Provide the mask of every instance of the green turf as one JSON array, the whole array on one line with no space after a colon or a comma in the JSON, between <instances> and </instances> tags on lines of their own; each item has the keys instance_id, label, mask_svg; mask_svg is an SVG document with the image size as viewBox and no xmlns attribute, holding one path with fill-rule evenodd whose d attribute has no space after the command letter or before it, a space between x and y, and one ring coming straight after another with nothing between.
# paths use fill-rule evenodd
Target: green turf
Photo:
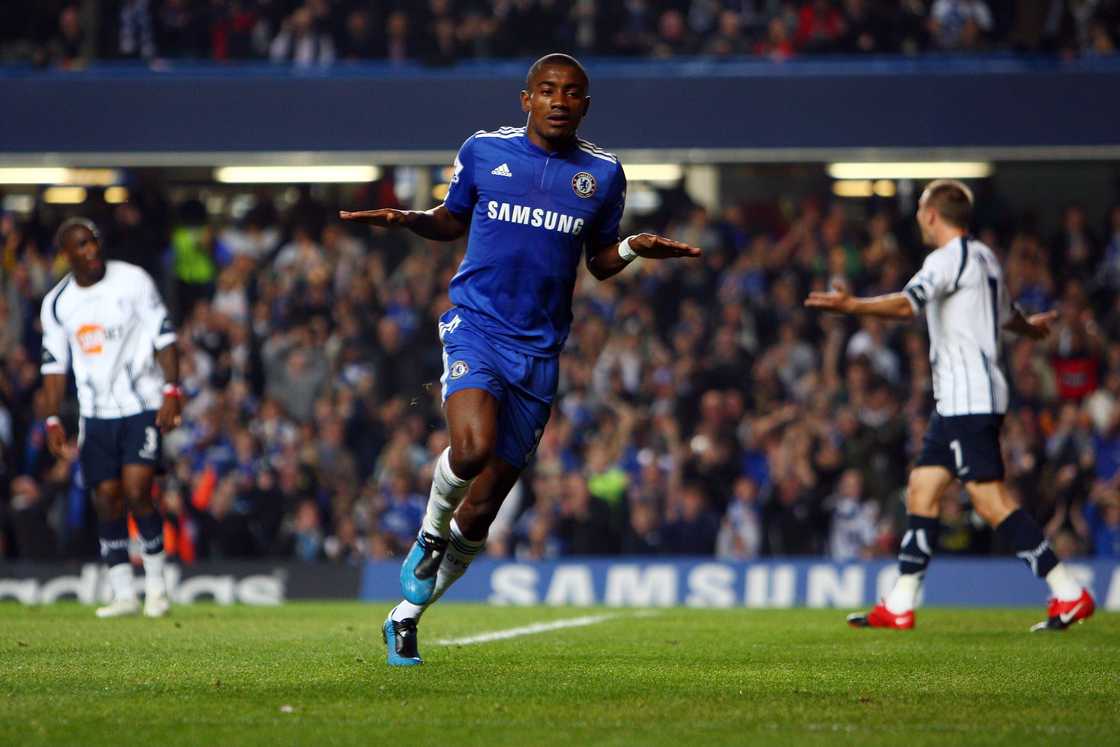
<instances>
[{"instance_id":1,"label":"green turf","mask_svg":"<svg viewBox=\"0 0 1120 747\"><path fill-rule=\"evenodd\" d=\"M377 629L385 611L381 605L296 603L277 608L177 607L171 619L96 621L90 608L72 605L30 608L0 603L0 744L164 745L199 744L539 745L836 744L886 745L1025 744L1115 744L1120 737L1120 616L1103 614L1065 634L1029 635L1026 628L1038 617L1032 610L923 611L913 633L849 630L838 611L662 610L648 617L622 610L595 610L619 615L600 624L469 646L438 646L431 641L587 614L587 610L443 605L432 609L420 630L424 667L388 669Z\"/></svg>"}]
</instances>

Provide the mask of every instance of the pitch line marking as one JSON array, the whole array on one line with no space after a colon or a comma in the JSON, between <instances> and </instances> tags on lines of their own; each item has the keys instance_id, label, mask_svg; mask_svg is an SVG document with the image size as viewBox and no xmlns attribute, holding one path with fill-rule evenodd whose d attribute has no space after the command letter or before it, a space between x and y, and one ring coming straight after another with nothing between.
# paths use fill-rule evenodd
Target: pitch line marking
<instances>
[{"instance_id":1,"label":"pitch line marking","mask_svg":"<svg viewBox=\"0 0 1120 747\"><path fill-rule=\"evenodd\" d=\"M460 638L442 639L433 642L437 645L471 645L509 639L523 636L549 632L562 629L588 626L614 619L623 616L618 614L602 614L562 619L549 622L544 622L503 630L489 632ZM639 616L646 617L651 616L649 612Z\"/></svg>"}]
</instances>

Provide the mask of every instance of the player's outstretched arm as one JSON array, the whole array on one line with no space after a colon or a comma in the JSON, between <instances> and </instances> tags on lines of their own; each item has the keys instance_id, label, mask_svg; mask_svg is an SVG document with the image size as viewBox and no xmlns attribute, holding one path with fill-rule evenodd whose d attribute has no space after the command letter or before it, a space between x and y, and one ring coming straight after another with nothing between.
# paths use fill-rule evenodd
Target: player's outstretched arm
<instances>
[{"instance_id":1,"label":"player's outstretched arm","mask_svg":"<svg viewBox=\"0 0 1120 747\"><path fill-rule=\"evenodd\" d=\"M178 385L179 377L179 367L177 347L172 343L156 351L156 358L164 374L165 382L161 406L156 415L156 424L164 433L179 426L181 422L182 398L182 393Z\"/></svg>"},{"instance_id":2,"label":"player's outstretched arm","mask_svg":"<svg viewBox=\"0 0 1120 747\"><path fill-rule=\"evenodd\" d=\"M873 316L891 319L905 320L913 318L915 314L914 308L905 293L897 293L868 298L853 297L842 282L837 281L833 283L831 291L813 291L803 304L807 307L829 312L856 315Z\"/></svg>"},{"instance_id":3,"label":"player's outstretched arm","mask_svg":"<svg viewBox=\"0 0 1120 747\"><path fill-rule=\"evenodd\" d=\"M1045 339L1051 331L1051 325L1058 317L1058 311L1051 311L1033 315L1029 317L1024 316L1016 307L1010 320L1003 325L1003 329L1018 334L1037 340Z\"/></svg>"},{"instance_id":4,"label":"player's outstretched arm","mask_svg":"<svg viewBox=\"0 0 1120 747\"><path fill-rule=\"evenodd\" d=\"M360 211L340 211L339 216L342 220L363 223L370 225L388 228L406 228L424 238L439 241L451 241L461 237L467 232L468 224L457 217L442 204L430 210L424 211L401 210L388 208Z\"/></svg>"},{"instance_id":5,"label":"player's outstretched arm","mask_svg":"<svg viewBox=\"0 0 1120 747\"><path fill-rule=\"evenodd\" d=\"M67 378L65 374L43 374L44 409L46 413L47 430L46 435L48 449L57 458L63 458L66 445L66 433L58 417L65 391Z\"/></svg>"},{"instance_id":6,"label":"player's outstretched arm","mask_svg":"<svg viewBox=\"0 0 1120 747\"><path fill-rule=\"evenodd\" d=\"M604 280L618 273L637 257L660 259L701 256L702 252L700 248L649 233L643 233L627 237L622 241L607 245L587 254L586 265L589 270L597 279Z\"/></svg>"}]
</instances>

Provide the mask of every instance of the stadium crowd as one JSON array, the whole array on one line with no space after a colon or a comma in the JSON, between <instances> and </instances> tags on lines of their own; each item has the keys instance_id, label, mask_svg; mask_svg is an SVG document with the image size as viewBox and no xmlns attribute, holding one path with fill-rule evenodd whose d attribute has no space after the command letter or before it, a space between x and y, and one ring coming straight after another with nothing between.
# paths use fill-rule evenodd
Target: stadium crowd
<instances>
[{"instance_id":1,"label":"stadium crowd","mask_svg":"<svg viewBox=\"0 0 1120 747\"><path fill-rule=\"evenodd\" d=\"M862 295L899 290L923 259L909 217L890 201L872 204L865 216L842 202L735 204L712 216L678 188L663 193L663 208L629 227L647 227L706 248L702 261L640 263L605 283L581 275L556 407L533 463L494 525L487 552L518 559L612 553L702 555L730 558L813 554L845 559L893 554L904 511L900 496L931 407L930 374L923 324L899 325L810 314L801 305L807 292L840 277ZM189 397L183 426L165 439L166 478L161 485L170 548L183 559L275 556L354 563L407 550L422 516L433 458L447 443L440 407L441 356L435 321L448 306L446 290L464 249L387 231L344 227L308 187L282 211L264 190L240 220L214 219L196 199L172 206L158 188L134 188L128 202L111 206L93 199L84 213L101 223L107 255L140 264L156 277L179 321L182 380ZM1120 205L1102 220L1073 205L1052 232L1024 218L980 212L977 233L1003 257L1011 294L1027 312L1055 308L1061 315L1049 343L1007 338L1004 355L1014 394L1003 435L1010 486L1046 528L1061 556L1120 556ZM38 370L39 300L66 270L50 239L58 217L40 205L28 220L0 217L0 472L0 558L95 557L95 520L74 458L55 462L45 448ZM945 502L940 552L969 554L1001 552L960 493ZM388 177L353 196L356 205L396 203ZM65 419L73 435L77 420L72 401Z\"/></svg>"},{"instance_id":2,"label":"stadium crowd","mask_svg":"<svg viewBox=\"0 0 1120 747\"><path fill-rule=\"evenodd\" d=\"M666 58L696 55L719 59L757 57L779 60L818 54L892 54L1013 52L1093 56L1113 55L1120 33L1120 2L1113 0L579 0L133 0L9 0L0 5L0 60L21 60L56 68L79 69L96 60L142 60L151 63L173 60L265 60L309 68L369 59L451 66L462 60L535 56L543 49L562 49L581 55Z\"/></svg>"}]
</instances>

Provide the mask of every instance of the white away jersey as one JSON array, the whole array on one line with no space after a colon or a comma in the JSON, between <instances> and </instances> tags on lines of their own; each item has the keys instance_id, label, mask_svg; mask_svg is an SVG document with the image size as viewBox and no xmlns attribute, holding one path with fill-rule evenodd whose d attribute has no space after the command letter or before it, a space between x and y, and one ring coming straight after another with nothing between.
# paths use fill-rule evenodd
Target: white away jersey
<instances>
[{"instance_id":1,"label":"white away jersey","mask_svg":"<svg viewBox=\"0 0 1120 747\"><path fill-rule=\"evenodd\" d=\"M925 309L930 340L930 357L937 412L943 416L975 414L1001 414L1007 411L1009 395L1007 381L999 365L999 340L1002 327L1011 317L1012 307L999 262L989 247L970 237L960 237L935 250L928 255L921 269L903 290L916 312Z\"/></svg>"},{"instance_id":2,"label":"white away jersey","mask_svg":"<svg viewBox=\"0 0 1120 747\"><path fill-rule=\"evenodd\" d=\"M173 343L176 337L165 307L151 278L142 268L120 261L107 261L105 276L93 285L81 288L69 274L44 297L40 313L43 330L42 374L65 374L72 365L77 386L81 416L95 418L121 418L160 408L164 376L153 353Z\"/></svg>"}]
</instances>

